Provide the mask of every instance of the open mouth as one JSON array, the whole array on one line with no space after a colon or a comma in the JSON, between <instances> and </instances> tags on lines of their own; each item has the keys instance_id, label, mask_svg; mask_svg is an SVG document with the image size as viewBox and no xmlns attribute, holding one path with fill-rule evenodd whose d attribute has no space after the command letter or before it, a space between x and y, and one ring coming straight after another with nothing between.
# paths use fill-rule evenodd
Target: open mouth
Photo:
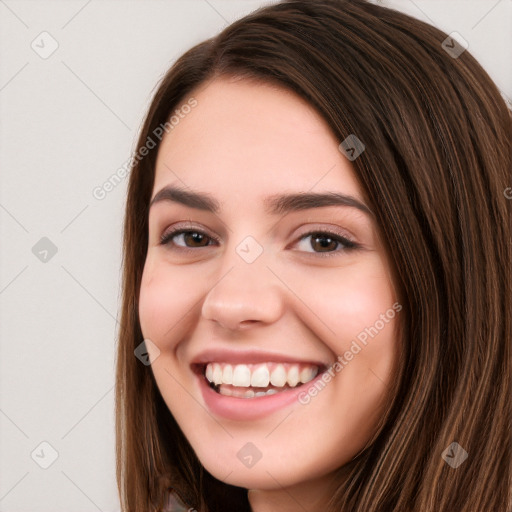
<instances>
[{"instance_id":1,"label":"open mouth","mask_svg":"<svg viewBox=\"0 0 512 512\"><path fill-rule=\"evenodd\" d=\"M199 370L203 375L210 387L220 395L247 399L268 396L298 388L314 379L320 373L325 371L325 367L308 363L283 363L271 362L252 364L233 364L218 362L211 362L200 366Z\"/></svg>"}]
</instances>

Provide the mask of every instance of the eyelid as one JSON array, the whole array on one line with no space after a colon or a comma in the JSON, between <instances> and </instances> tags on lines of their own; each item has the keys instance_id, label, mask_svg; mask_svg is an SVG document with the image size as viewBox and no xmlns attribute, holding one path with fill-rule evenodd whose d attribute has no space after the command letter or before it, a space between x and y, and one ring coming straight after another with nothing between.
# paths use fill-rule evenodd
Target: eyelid
<instances>
[{"instance_id":1,"label":"eyelid","mask_svg":"<svg viewBox=\"0 0 512 512\"><path fill-rule=\"evenodd\" d=\"M293 244L305 237L309 235L318 234L330 234L335 235L341 238L346 240L355 245L361 246L356 237L348 230L340 227L329 224L313 224L307 226L307 231L300 232L300 228L294 231L293 237L294 241Z\"/></svg>"},{"instance_id":2,"label":"eyelid","mask_svg":"<svg viewBox=\"0 0 512 512\"><path fill-rule=\"evenodd\" d=\"M174 224L171 228L166 229L160 237L160 245L165 246L172 246L172 250L187 253L197 251L197 249L204 249L213 245L217 245L221 242L218 237L209 233L208 230L198 227L191 222ZM324 226L319 225L311 227L308 226L309 230L293 234L293 241L285 249L293 247L302 242L304 239L314 235L321 235L327 238L329 237L341 246L332 251L313 251L297 250L295 252L316 258L335 257L348 252L364 248L364 245L356 241L355 237L347 230L334 225ZM193 247L188 247L175 244L171 239L184 233L189 233L191 232L198 233L207 237L213 244L209 243L205 246Z\"/></svg>"},{"instance_id":3,"label":"eyelid","mask_svg":"<svg viewBox=\"0 0 512 512\"><path fill-rule=\"evenodd\" d=\"M207 230L192 223L187 223L184 225L178 223L178 225L173 225L172 228L166 228L160 236L160 244L165 245L164 240L171 237L171 236L175 236L184 232L196 232L204 235L218 243L220 242L219 238L215 235L211 234ZM190 249L193 250L193 248L180 248L184 250Z\"/></svg>"},{"instance_id":4,"label":"eyelid","mask_svg":"<svg viewBox=\"0 0 512 512\"><path fill-rule=\"evenodd\" d=\"M329 238L339 245L341 246L332 251L302 251L300 250L294 251L307 258L325 258L338 257L345 254L362 249L363 249L363 245L353 240L344 234L339 234L336 230L322 229L314 229L300 235L292 245L292 247L299 244L305 239L315 235L320 235L320 238Z\"/></svg>"}]
</instances>

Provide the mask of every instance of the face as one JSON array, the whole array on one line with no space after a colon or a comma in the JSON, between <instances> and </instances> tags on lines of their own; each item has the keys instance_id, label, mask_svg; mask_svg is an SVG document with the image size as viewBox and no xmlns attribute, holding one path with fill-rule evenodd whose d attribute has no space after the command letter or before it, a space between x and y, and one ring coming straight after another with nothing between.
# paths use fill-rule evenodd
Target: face
<instances>
[{"instance_id":1,"label":"face","mask_svg":"<svg viewBox=\"0 0 512 512\"><path fill-rule=\"evenodd\" d=\"M163 139L158 154L149 223L149 243L141 285L139 311L142 332L154 359L151 368L164 400L205 468L218 479L245 488L267 490L298 487L325 479L359 453L374 434L384 405L396 356L396 328L401 307L396 301L386 256L377 236L377 226L349 161L338 149L339 142L322 119L307 103L289 91L241 80L218 78L193 92L197 103Z\"/></svg>"}]
</instances>

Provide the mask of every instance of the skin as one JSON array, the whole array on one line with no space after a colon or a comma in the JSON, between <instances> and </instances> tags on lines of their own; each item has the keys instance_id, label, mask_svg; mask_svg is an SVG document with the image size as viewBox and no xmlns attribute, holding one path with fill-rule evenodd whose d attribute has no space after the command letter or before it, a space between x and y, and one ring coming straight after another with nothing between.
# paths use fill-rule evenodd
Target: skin
<instances>
[{"instance_id":1,"label":"skin","mask_svg":"<svg viewBox=\"0 0 512 512\"><path fill-rule=\"evenodd\" d=\"M388 322L308 404L295 403L258 420L236 421L214 416L207 408L189 362L207 347L258 350L294 356L306 361L335 362L365 328L372 326L396 301L387 258L379 239L374 217L349 206L329 206L276 215L266 213L262 200L270 194L300 192L337 192L351 195L364 203L362 191L349 160L338 150L339 142L321 116L310 105L290 91L245 80L217 78L193 91L198 104L162 140L157 159L153 196L163 187L171 184L210 194L222 204L217 215L170 201L155 203L149 212L149 243L140 292L139 312L142 334L161 350L151 367L161 394L205 468L218 479L248 489L253 512L297 510L298 503L309 511L323 510L333 488L333 472L354 458L367 444L377 429L396 357L396 317ZM341 244L329 243L329 258L312 236L300 238L312 228L340 234L360 244L360 249L349 251ZM167 245L160 245L160 238L172 225L206 233L206 244L178 235ZM253 263L246 263L235 249L250 234L264 250ZM251 469L244 466L236 454L247 442L253 443L263 456Z\"/></svg>"}]
</instances>

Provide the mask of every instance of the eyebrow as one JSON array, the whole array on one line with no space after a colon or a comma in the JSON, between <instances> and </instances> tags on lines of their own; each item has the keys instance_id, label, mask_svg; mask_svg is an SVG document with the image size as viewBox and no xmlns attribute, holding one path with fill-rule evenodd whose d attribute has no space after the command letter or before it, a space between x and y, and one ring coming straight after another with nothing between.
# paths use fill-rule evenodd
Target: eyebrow
<instances>
[{"instance_id":1,"label":"eyebrow","mask_svg":"<svg viewBox=\"0 0 512 512\"><path fill-rule=\"evenodd\" d=\"M314 208L332 206L343 206L355 208L373 217L373 213L368 206L353 196L349 195L332 192L317 193L305 192L300 193L282 194L277 194L269 196L263 200L268 214L277 215ZM159 191L153 198L150 203L149 207L164 201L175 202L193 208L218 214L221 209L220 203L208 194L187 190L173 186L166 186Z\"/></svg>"}]
</instances>

